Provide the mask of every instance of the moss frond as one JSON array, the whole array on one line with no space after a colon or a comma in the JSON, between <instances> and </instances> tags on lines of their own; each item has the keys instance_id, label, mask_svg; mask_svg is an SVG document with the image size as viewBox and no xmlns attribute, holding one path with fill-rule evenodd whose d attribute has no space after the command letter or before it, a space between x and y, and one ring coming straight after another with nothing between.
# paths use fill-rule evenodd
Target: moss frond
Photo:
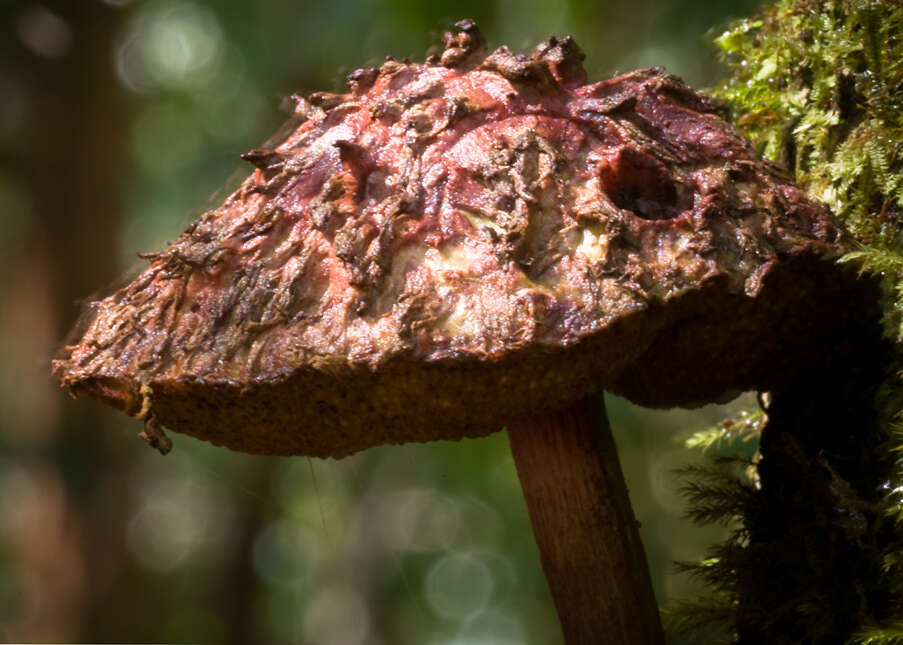
<instances>
[{"instance_id":1,"label":"moss frond","mask_svg":"<svg viewBox=\"0 0 903 645\"><path fill-rule=\"evenodd\" d=\"M903 625L889 627L868 629L857 635L850 641L850 645L903 645Z\"/></svg>"},{"instance_id":2,"label":"moss frond","mask_svg":"<svg viewBox=\"0 0 903 645\"><path fill-rule=\"evenodd\" d=\"M711 427L694 433L684 442L685 446L692 449L699 449L707 453L711 451L736 448L738 444L747 446L754 445L758 438L765 416L763 410L741 410L735 418L728 418L721 421Z\"/></svg>"},{"instance_id":3,"label":"moss frond","mask_svg":"<svg viewBox=\"0 0 903 645\"><path fill-rule=\"evenodd\" d=\"M727 526L743 518L755 503L755 484L749 476L749 468L753 462L737 458L719 458L712 466L692 466L678 470L677 475L683 481L680 491L688 503L687 516L699 525L719 524Z\"/></svg>"},{"instance_id":4,"label":"moss frond","mask_svg":"<svg viewBox=\"0 0 903 645\"><path fill-rule=\"evenodd\" d=\"M683 599L665 607L662 611L662 617L666 629L670 634L679 635L683 641L695 645L727 645L737 642L731 630L735 608L729 595L723 594L716 597L702 597Z\"/></svg>"}]
</instances>

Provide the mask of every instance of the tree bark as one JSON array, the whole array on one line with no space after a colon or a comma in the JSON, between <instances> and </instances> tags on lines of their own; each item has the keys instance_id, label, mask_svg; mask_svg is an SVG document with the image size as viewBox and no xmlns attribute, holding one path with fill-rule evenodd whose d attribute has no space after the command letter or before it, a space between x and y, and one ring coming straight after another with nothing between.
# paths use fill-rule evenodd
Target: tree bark
<instances>
[{"instance_id":1,"label":"tree bark","mask_svg":"<svg viewBox=\"0 0 903 645\"><path fill-rule=\"evenodd\" d=\"M570 645L662 645L664 638L644 551L604 408L595 424L589 400L567 409L526 419L509 426L509 440L529 511L544 570L557 608L566 643Z\"/></svg>"},{"instance_id":2,"label":"tree bark","mask_svg":"<svg viewBox=\"0 0 903 645\"><path fill-rule=\"evenodd\" d=\"M790 645L804 642L816 645L843 645L866 624L880 624L894 619L896 608L887 592L885 553L896 550L898 531L882 502L890 474L896 467L894 454L881 446L888 445L886 410L877 407L878 395L892 368L893 349L881 334L880 322L875 318L837 341L826 353L821 364L800 367L796 379L784 389L772 392L760 443L759 482L756 504L744 514L749 543L736 568L738 579L737 632L741 645Z\"/></svg>"},{"instance_id":3,"label":"tree bark","mask_svg":"<svg viewBox=\"0 0 903 645\"><path fill-rule=\"evenodd\" d=\"M21 262L41 268L46 279L31 286L46 293L54 345L61 342L77 315L79 301L116 275L120 216L120 191L127 138L127 104L114 67L114 44L123 20L122 11L99 2L41 4L38 10L51 12L64 28L65 42L58 56L42 56L10 38L5 44L18 62L12 76L25 93L27 106L17 143L22 154L14 169L32 197L32 230ZM27 583L23 595L32 612L23 612L14 628L16 640L119 641L135 631L132 617L140 607L142 590L138 574L126 550L125 528L132 511L129 495L133 452L116 434L103 432L112 414L94 405L65 397L52 382L62 412L40 443L20 450L23 463L40 463L48 482L45 488L60 491L56 525L47 529L43 540L20 557L18 564ZM26 11L26 3L13 3L4 13L14 25ZM45 355L47 380L51 382L48 351Z\"/></svg>"}]
</instances>

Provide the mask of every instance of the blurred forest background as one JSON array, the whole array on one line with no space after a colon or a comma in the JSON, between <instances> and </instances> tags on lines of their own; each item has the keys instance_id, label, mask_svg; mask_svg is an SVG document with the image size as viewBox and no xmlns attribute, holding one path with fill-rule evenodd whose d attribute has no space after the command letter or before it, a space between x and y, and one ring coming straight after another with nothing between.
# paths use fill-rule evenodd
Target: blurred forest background
<instances>
[{"instance_id":1,"label":"blurred forest background","mask_svg":"<svg viewBox=\"0 0 903 645\"><path fill-rule=\"evenodd\" d=\"M562 642L504 433L484 439L375 449L340 461L245 456L175 434L173 453L163 458L136 439L141 424L90 400L72 400L51 380L48 363L77 317L79 300L119 283L143 265L134 252L158 250L206 208L240 166L239 154L261 144L285 121L284 98L293 92L340 89L346 73L390 56L420 60L455 20L475 18L491 44L527 51L551 34L573 35L585 51L591 80L643 66L661 65L698 87L711 87L722 73L708 40L732 18L749 14L759 4L751 0L568 0L465 0L449 4L412 0L248 1L230 0L0 0L0 519L0 639L22 641L260 642L329 645L548 645ZM725 408L653 413L609 397L608 407L661 603L691 593L694 582L675 573L672 561L699 558L720 533L685 521L674 469L700 458L681 444L687 435L729 414Z\"/></svg>"}]
</instances>

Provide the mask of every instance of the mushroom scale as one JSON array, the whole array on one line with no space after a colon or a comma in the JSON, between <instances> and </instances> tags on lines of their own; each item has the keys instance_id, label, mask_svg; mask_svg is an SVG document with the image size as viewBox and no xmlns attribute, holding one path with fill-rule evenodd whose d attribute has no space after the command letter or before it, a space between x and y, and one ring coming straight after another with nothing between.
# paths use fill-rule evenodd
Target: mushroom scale
<instances>
[{"instance_id":1,"label":"mushroom scale","mask_svg":"<svg viewBox=\"0 0 903 645\"><path fill-rule=\"evenodd\" d=\"M467 21L446 39L445 51L421 64L393 61L349 75L349 93L296 97L296 113L303 121L277 148L243 155L256 169L222 205L200 217L129 285L92 306L81 335L53 367L72 392L94 395L136 417L246 452L340 457L374 445L485 435L512 419L569 405L602 388L652 406L691 405L781 383L799 355L819 353L820 343L859 314L843 303L855 291L855 277L829 262L845 249L843 238L824 209L792 184L779 168L757 158L747 142L719 117L720 106L657 68L587 85L580 50L570 39L551 38L525 57L503 47L488 55L480 31Z\"/></svg>"}]
</instances>

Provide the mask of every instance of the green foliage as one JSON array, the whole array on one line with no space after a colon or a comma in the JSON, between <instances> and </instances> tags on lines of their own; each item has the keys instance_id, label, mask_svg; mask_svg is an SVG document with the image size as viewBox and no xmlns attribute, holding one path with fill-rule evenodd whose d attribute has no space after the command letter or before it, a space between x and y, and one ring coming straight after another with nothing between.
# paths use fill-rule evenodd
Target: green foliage
<instances>
[{"instance_id":1,"label":"green foliage","mask_svg":"<svg viewBox=\"0 0 903 645\"><path fill-rule=\"evenodd\" d=\"M862 246L847 258L861 263L862 269L883 277L887 302L885 319L887 331L894 340L903 340L903 237L900 232L903 221L903 5L879 0L780 0L758 19L740 21L715 40L732 72L717 92L737 113L737 124L767 158L782 162L794 171L797 180L828 205Z\"/></svg>"},{"instance_id":2,"label":"green foliage","mask_svg":"<svg viewBox=\"0 0 903 645\"><path fill-rule=\"evenodd\" d=\"M880 491L857 488L841 476L821 452L807 462L787 448L771 469L801 464L799 482L822 490L798 498L826 502L803 527L821 526L853 545L844 553L851 563L878 563L858 606L847 608L829 606L841 595L823 594L818 586L799 585L813 595L787 599L788 606L772 605L770 614L758 615L758 622L776 621L772 614L784 612L803 632L786 642L837 642L844 637L817 618L826 604L838 614L848 609L853 627L850 645L903 645L903 430L900 346L903 341L903 3L874 0L779 0L757 17L737 22L715 40L731 73L717 91L733 111L737 125L765 157L791 168L797 181L829 206L857 244L841 261L857 264L861 272L876 276L884 287L883 318L885 336L894 343L891 367L874 400L875 421L862 421L856 432L872 438L871 444L863 439L861 453L844 462L850 473L880 463ZM810 571L822 571L824 562L812 566L813 551L792 554L767 551L782 542L745 541L763 529L764 517L756 469L758 453L750 459L717 459L713 467L690 469L684 489L690 504L689 517L700 523L723 522L735 528L727 542L712 549L705 561L680 567L709 585L713 597L674 604L666 612L667 624L676 633L728 630L727 642L736 642L740 579L747 589L768 589L761 570L765 563L785 563L782 580L800 580ZM742 413L740 417L693 435L686 444L705 451L749 448L769 422L763 411ZM773 633L774 622L761 628L762 634ZM829 430L810 427L816 436ZM758 608L747 599L745 611Z\"/></svg>"},{"instance_id":3,"label":"green foliage","mask_svg":"<svg viewBox=\"0 0 903 645\"><path fill-rule=\"evenodd\" d=\"M707 429L696 432L685 441L685 446L689 448L700 449L704 452L714 451L729 447L735 443L746 444L755 444L758 440L761 427L765 420L765 414L760 410L742 410L736 419L728 418Z\"/></svg>"},{"instance_id":4,"label":"green foliage","mask_svg":"<svg viewBox=\"0 0 903 645\"><path fill-rule=\"evenodd\" d=\"M678 470L677 474L685 481L680 490L688 501L689 509L686 515L700 525L716 524L729 525L748 515L752 505L756 504L755 491L754 462L732 457L719 457L711 466L694 466Z\"/></svg>"},{"instance_id":5,"label":"green foliage","mask_svg":"<svg viewBox=\"0 0 903 645\"><path fill-rule=\"evenodd\" d=\"M719 524L732 528L725 542L710 547L706 557L699 562L676 562L678 571L692 576L713 592L709 595L677 600L662 608L663 622L668 633L691 643L727 644L736 642L735 626L738 599L737 582L737 568L745 566L748 555L744 546L749 542L744 518L755 516L757 500L756 491L758 483L755 468L760 453L756 449L752 457L718 456L708 465L686 467L675 472L682 481L681 491L688 503L687 517L700 525ZM684 443L687 447L708 452L718 450L725 453L738 452L752 444L757 445L762 426L767 418L762 410L741 410L735 419L728 418L711 427L693 433Z\"/></svg>"},{"instance_id":6,"label":"green foliage","mask_svg":"<svg viewBox=\"0 0 903 645\"><path fill-rule=\"evenodd\" d=\"M696 597L677 601L665 607L662 611L662 618L668 633L679 636L687 643L703 645L728 645L735 642L732 633L735 609L730 594L722 593L714 597Z\"/></svg>"},{"instance_id":7,"label":"green foliage","mask_svg":"<svg viewBox=\"0 0 903 645\"><path fill-rule=\"evenodd\" d=\"M877 628L869 630L853 638L850 645L903 645L903 625L882 628Z\"/></svg>"}]
</instances>

